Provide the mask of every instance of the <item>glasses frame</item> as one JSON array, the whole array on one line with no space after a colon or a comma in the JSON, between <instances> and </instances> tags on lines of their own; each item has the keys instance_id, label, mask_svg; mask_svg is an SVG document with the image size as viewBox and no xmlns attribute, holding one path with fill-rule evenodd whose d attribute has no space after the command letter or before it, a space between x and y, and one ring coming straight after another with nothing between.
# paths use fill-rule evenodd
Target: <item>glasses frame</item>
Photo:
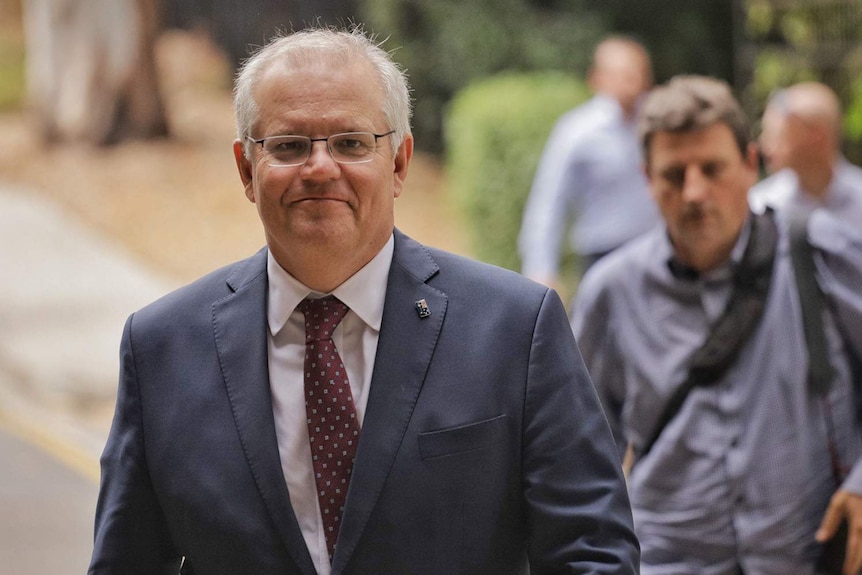
<instances>
[{"instance_id":1,"label":"glasses frame","mask_svg":"<svg viewBox=\"0 0 862 575\"><path fill-rule=\"evenodd\" d=\"M314 138L293 134L285 134L270 136L259 139L255 139L250 136L246 136L246 139L260 146L263 151L268 154L264 147L266 141L271 139L287 137L300 138L309 141L308 150L303 160L295 163L286 163L270 162L269 165L276 167L291 167L302 166L310 159L314 142L326 142L326 147L331 157L337 164L356 164L367 163L373 160L373 154L366 159L351 161L337 160L330 144L331 139L336 137L349 135L368 134L374 137L374 151L376 151L379 139L394 134L396 130L392 129L387 132L380 134L376 134L372 132L344 132L335 134L322 138Z\"/></svg>"}]
</instances>

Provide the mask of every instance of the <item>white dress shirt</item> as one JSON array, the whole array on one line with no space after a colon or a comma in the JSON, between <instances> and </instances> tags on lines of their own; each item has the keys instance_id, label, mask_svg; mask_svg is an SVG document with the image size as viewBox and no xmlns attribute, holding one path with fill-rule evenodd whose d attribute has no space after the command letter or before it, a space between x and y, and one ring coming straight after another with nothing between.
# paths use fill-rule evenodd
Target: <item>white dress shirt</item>
<instances>
[{"instance_id":1,"label":"white dress shirt","mask_svg":"<svg viewBox=\"0 0 862 575\"><path fill-rule=\"evenodd\" d=\"M562 116L555 126L544 148L525 208L518 244L523 273L529 277L544 277L558 275L564 238L568 237L570 250L582 255L599 255L612 250L656 225L660 220L657 208L649 193L647 180L641 168L642 160L635 121L626 119L623 111L616 99L599 94L584 104Z\"/></svg>"},{"instance_id":2,"label":"white dress shirt","mask_svg":"<svg viewBox=\"0 0 862 575\"><path fill-rule=\"evenodd\" d=\"M862 168L849 163L845 158L839 157L836 162L833 176L822 198L816 199L802 189L795 172L788 168L779 171L755 185L749 192L749 202L753 211L761 213L767 205L779 211L785 208L797 208L807 210L822 208L857 227L862 226Z\"/></svg>"},{"instance_id":3,"label":"white dress shirt","mask_svg":"<svg viewBox=\"0 0 862 575\"><path fill-rule=\"evenodd\" d=\"M270 251L268 255L267 272L269 281L267 307L269 331L268 338L268 363L274 418L281 463L293 508L318 575L329 575L331 570L318 502L309 444L303 375L305 348L304 314L296 309L300 302L307 297L317 298L327 295L312 291L286 272L275 260ZM390 237L383 249L365 266L331 292L351 309L333 333L333 340L345 365L355 405L358 422L362 426L369 393L383 311L386 288L394 247L394 238Z\"/></svg>"}]
</instances>

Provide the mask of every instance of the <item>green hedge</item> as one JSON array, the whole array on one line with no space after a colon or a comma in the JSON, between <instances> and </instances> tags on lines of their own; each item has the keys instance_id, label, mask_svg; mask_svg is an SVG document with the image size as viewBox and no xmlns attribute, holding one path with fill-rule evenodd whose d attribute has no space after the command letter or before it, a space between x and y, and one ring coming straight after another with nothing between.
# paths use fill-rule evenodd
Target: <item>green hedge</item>
<instances>
[{"instance_id":1,"label":"green hedge","mask_svg":"<svg viewBox=\"0 0 862 575\"><path fill-rule=\"evenodd\" d=\"M516 245L523 209L542 150L556 120L565 112L588 98L588 90L583 82L558 72L524 73L506 73L475 82L457 94L448 108L445 120L446 164L449 193L453 194L453 200L465 215L474 254L481 260L515 270L520 268Z\"/></svg>"},{"instance_id":2,"label":"green hedge","mask_svg":"<svg viewBox=\"0 0 862 575\"><path fill-rule=\"evenodd\" d=\"M25 86L24 39L21 33L6 26L0 25L0 111L19 109L23 104L25 96Z\"/></svg>"}]
</instances>

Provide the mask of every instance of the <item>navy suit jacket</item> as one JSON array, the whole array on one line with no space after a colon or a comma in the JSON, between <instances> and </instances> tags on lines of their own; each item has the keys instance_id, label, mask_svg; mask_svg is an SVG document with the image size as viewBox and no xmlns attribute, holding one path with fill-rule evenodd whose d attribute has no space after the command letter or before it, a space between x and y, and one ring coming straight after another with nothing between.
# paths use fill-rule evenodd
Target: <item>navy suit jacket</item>
<instances>
[{"instance_id":1,"label":"navy suit jacket","mask_svg":"<svg viewBox=\"0 0 862 575\"><path fill-rule=\"evenodd\" d=\"M401 575L524 574L571 573L637 573L639 553L616 449L557 294L513 273L424 247L397 231L369 399L332 568L334 574ZM315 571L291 506L278 452L268 377L266 301L267 297L266 251L213 273L130 316L121 343L121 369L116 414L103 457L91 575L178 572L178 558L185 556L185 570L202 575L314 575ZM424 298L432 314L421 319L414 304Z\"/></svg>"}]
</instances>

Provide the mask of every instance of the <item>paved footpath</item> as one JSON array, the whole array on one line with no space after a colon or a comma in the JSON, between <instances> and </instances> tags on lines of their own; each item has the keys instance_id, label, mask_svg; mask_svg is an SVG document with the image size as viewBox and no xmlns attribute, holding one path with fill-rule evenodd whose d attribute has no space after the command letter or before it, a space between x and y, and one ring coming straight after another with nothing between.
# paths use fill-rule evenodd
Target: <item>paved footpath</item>
<instances>
[{"instance_id":1,"label":"paved footpath","mask_svg":"<svg viewBox=\"0 0 862 575\"><path fill-rule=\"evenodd\" d=\"M92 545L93 513L97 496L97 484L90 478L65 465L61 454L29 441L34 438L22 437L4 426L0 426L0 458L3 462L3 480L0 485L0 571L13 575L86 574Z\"/></svg>"},{"instance_id":2,"label":"paved footpath","mask_svg":"<svg viewBox=\"0 0 862 575\"><path fill-rule=\"evenodd\" d=\"M98 484L98 458L107 435L117 382L119 341L126 316L176 286L148 270L127 253L100 236L55 205L25 190L0 185L0 376L0 494L0 572L11 575L46 575L84 573L92 546L92 522Z\"/></svg>"}]
</instances>

